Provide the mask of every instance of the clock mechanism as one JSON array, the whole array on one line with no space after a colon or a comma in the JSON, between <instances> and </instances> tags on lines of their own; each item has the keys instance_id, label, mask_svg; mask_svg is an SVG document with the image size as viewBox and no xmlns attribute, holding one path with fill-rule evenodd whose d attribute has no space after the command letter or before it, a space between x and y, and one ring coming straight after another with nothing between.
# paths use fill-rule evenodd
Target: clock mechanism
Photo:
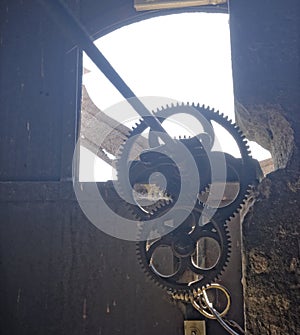
<instances>
[{"instance_id":1,"label":"clock mechanism","mask_svg":"<svg viewBox=\"0 0 300 335\"><path fill-rule=\"evenodd\" d=\"M247 141L238 126L218 112L208 107L191 104L178 104L159 108L154 114L162 126L171 118L178 115L188 118L193 117L194 122L198 122L200 131L195 136L174 138L171 144L161 141L159 132L153 131L143 119L132 129L120 151L116 166L118 175L117 187L128 208L140 222L140 234L137 238L137 257L146 274L156 283L170 292L195 292L200 288L216 280L221 274L229 261L231 244L228 226L231 220L242 207L251 188L261 176L258 162L251 157ZM217 138L214 128L214 124L228 132L234 140L238 153L238 159L225 152L216 145ZM140 135L147 139L149 147L131 158L135 142Z\"/></svg>"},{"instance_id":2,"label":"clock mechanism","mask_svg":"<svg viewBox=\"0 0 300 335\"><path fill-rule=\"evenodd\" d=\"M231 334L237 334L223 318L230 306L230 295L224 287L214 282L222 273L230 260L231 242L229 230L230 221L243 206L251 188L263 176L258 162L251 157L247 141L239 128L224 115L208 107L192 104L179 104L163 107L152 113L134 93L95 45L86 30L63 2L40 0L44 7L60 26L67 36L84 51L122 95L141 118L128 136L120 150L116 165L118 177L114 187L121 199L120 206L126 206L139 224L139 232L136 241L137 258L145 273L156 283L167 290L176 299L188 302L205 317L215 319ZM173 138L167 133L165 125L169 119L178 115L185 116L181 124L191 131L195 123L201 126L189 136ZM238 154L234 156L222 150L224 143L218 143L217 128L229 133ZM212 289L224 294L226 299L225 309L220 313L214 308L208 295ZM135 142L140 135L147 139L148 147L136 153ZM187 121L189 117L193 118L193 122Z\"/></svg>"}]
</instances>

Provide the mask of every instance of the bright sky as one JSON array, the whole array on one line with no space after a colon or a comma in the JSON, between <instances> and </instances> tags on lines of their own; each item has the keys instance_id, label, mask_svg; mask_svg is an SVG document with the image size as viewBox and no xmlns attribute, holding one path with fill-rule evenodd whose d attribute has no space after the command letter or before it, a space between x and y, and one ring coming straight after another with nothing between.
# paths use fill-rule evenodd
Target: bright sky
<instances>
[{"instance_id":1,"label":"bright sky","mask_svg":"<svg viewBox=\"0 0 300 335\"><path fill-rule=\"evenodd\" d=\"M185 13L159 17L146 20L123 27L99 39L95 43L108 60L138 97L153 96L165 97L185 102L193 102L208 105L219 110L234 121L234 107L228 14ZM83 82L95 104L103 111L113 105L124 99L85 54L82 65L91 72L83 76ZM93 177L86 172L81 163L80 170L80 180L84 181L91 180L101 181L112 179L112 169L99 159L95 157ZM270 157L270 153L255 143L250 143L252 156L258 160L262 160ZM89 160L92 154L85 149L81 149L81 161ZM229 143L228 147L233 145Z\"/></svg>"}]
</instances>

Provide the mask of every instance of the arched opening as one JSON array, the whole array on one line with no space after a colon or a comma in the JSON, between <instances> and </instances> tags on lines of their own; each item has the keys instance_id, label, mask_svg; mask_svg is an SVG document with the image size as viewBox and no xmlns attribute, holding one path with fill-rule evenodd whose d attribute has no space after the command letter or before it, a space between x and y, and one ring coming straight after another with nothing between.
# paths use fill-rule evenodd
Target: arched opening
<instances>
[{"instance_id":1,"label":"arched opening","mask_svg":"<svg viewBox=\"0 0 300 335\"><path fill-rule=\"evenodd\" d=\"M124 26L101 37L95 43L139 98L152 96L163 97L165 104L176 101L205 104L216 109L234 121L234 103L232 79L229 22L229 16L225 13L213 13L187 12L150 18ZM118 132L114 134L117 145L103 145L99 150L96 133L100 131L103 120L100 115L100 121L92 131L89 113L95 114L100 113L109 117L108 108L123 100L122 96L104 76L84 53L83 64L83 106L81 132L81 137L85 141L87 148L81 150L80 180L85 181L95 180L102 181L112 179L115 174L110 165L115 158L117 147L121 144ZM253 157L261 161L269 158L270 154L256 143L251 141L250 145ZM229 136L218 131L222 142L227 148L228 152L234 155L234 149ZM177 136L185 135L183 129L173 127L172 136ZM148 99L149 109L155 110L158 106ZM86 162L93 160L95 166L92 170L88 168ZM124 126L130 127L139 119L138 115L136 120L132 120ZM110 121L106 119L109 127Z\"/></svg>"}]
</instances>

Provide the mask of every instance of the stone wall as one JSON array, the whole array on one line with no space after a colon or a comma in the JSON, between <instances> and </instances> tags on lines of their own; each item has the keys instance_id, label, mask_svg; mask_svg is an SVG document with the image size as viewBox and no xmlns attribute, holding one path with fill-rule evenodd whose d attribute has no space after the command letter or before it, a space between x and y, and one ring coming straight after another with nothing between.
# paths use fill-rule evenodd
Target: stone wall
<instances>
[{"instance_id":1,"label":"stone wall","mask_svg":"<svg viewBox=\"0 0 300 335\"><path fill-rule=\"evenodd\" d=\"M267 175L255 192L255 201L245 218L242 227L243 251L243 284L244 292L246 335L279 335L283 334L296 335L300 330L300 315L299 304L300 274L299 265L300 247L299 228L300 182L299 159L300 128L299 115L300 97L298 92L300 80L299 23L300 4L297 0L279 1L246 1L230 0L231 20L232 53L237 122L249 138L259 143L271 152L276 171Z\"/></svg>"}]
</instances>

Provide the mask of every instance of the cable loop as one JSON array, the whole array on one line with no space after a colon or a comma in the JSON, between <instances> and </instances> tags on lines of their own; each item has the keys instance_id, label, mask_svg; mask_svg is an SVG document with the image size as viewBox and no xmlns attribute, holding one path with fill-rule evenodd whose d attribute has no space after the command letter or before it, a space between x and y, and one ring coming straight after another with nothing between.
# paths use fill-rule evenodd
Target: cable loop
<instances>
[{"instance_id":1,"label":"cable loop","mask_svg":"<svg viewBox=\"0 0 300 335\"><path fill-rule=\"evenodd\" d=\"M214 313L213 314L208 305L211 304L208 299L207 292L209 290L214 289L219 290L225 295L227 302L226 306L223 311L219 313L221 317L225 316L228 312L230 308L231 302L230 295L226 288L219 284L214 283L204 287L200 290L198 295L195 299L191 300L192 306L208 319L217 319Z\"/></svg>"},{"instance_id":2,"label":"cable loop","mask_svg":"<svg viewBox=\"0 0 300 335\"><path fill-rule=\"evenodd\" d=\"M233 335L237 335L244 334L243 330L235 321L222 319L228 312L230 308L231 302L230 295L225 287L216 283L214 283L188 293L177 292L172 295L173 299L180 300L186 302L190 302L194 308L207 318L217 320L220 324L229 334ZM213 306L208 297L207 291L212 289L221 291L225 295L227 302L226 306L222 312L218 312ZM240 333L235 332L231 327L237 328Z\"/></svg>"}]
</instances>

